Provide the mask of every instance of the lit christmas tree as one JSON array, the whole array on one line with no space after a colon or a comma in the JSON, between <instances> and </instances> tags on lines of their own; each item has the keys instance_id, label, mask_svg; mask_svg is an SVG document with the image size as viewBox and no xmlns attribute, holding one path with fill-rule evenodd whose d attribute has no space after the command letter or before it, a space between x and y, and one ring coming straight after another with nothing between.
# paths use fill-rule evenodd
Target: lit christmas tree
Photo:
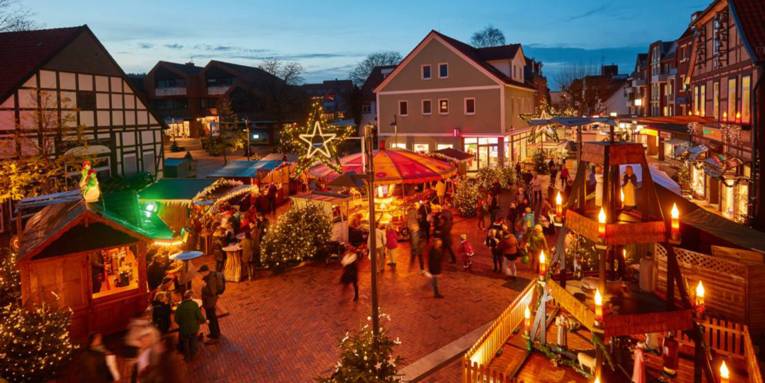
<instances>
[{"instance_id":1,"label":"lit christmas tree","mask_svg":"<svg viewBox=\"0 0 765 383\"><path fill-rule=\"evenodd\" d=\"M479 191L478 184L475 180L462 176L456 184L456 188L454 196L454 205L461 217L472 217L476 215L476 210L478 199L480 195Z\"/></svg>"},{"instance_id":2,"label":"lit christmas tree","mask_svg":"<svg viewBox=\"0 0 765 383\"><path fill-rule=\"evenodd\" d=\"M0 262L0 290L3 306L0 310L0 381L6 380L10 382L44 382L52 378L70 359L75 348L70 339L69 330L71 311L57 309L45 304L34 307L25 307L21 305L19 289L19 274L15 266L15 254L6 254Z\"/></svg>"},{"instance_id":3,"label":"lit christmas tree","mask_svg":"<svg viewBox=\"0 0 765 383\"><path fill-rule=\"evenodd\" d=\"M306 259L313 258L324 245L331 239L331 219L322 208L314 204L308 204L301 207L292 206L286 213L279 218L275 225L270 227L263 241L261 249L261 263L270 268L281 268L293 263L300 262Z\"/></svg>"},{"instance_id":4,"label":"lit christmas tree","mask_svg":"<svg viewBox=\"0 0 765 383\"><path fill-rule=\"evenodd\" d=\"M390 383L402 381L397 369L401 362L401 358L393 355L393 347L400 344L400 341L389 338L382 327L375 346L375 340L371 326L365 325L359 332L351 334L347 333L340 343L341 354L340 359L335 366L334 372L328 377L317 379L321 383L345 383L349 382L362 383ZM380 316L388 318L384 313Z\"/></svg>"}]
</instances>

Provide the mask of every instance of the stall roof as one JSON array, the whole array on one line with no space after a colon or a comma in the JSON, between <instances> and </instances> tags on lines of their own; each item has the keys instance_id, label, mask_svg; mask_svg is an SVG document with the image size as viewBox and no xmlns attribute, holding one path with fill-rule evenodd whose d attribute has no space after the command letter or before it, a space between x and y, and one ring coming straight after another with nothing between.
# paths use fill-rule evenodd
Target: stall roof
<instances>
[{"instance_id":1,"label":"stall roof","mask_svg":"<svg viewBox=\"0 0 765 383\"><path fill-rule=\"evenodd\" d=\"M617 125L614 119L602 117L551 117L553 118L541 119L532 119L528 120L528 124L532 126L556 125L561 125L570 127L573 126L579 126L599 123L600 124Z\"/></svg>"},{"instance_id":2,"label":"stall roof","mask_svg":"<svg viewBox=\"0 0 765 383\"><path fill-rule=\"evenodd\" d=\"M260 160L256 161L248 160L244 160L234 161L222 168L214 172L207 177L212 178L252 178L257 177L258 171L270 171L281 165L284 162L281 159L277 160Z\"/></svg>"},{"instance_id":3,"label":"stall roof","mask_svg":"<svg viewBox=\"0 0 765 383\"><path fill-rule=\"evenodd\" d=\"M30 259L37 256L43 257L61 254L68 254L128 243L138 240L159 239L167 239L172 238L172 233L167 227L160 224L151 228L142 228L132 224L122 217L103 208L98 204L87 204L81 199L77 201L67 201L48 205L34 215L27 221L22 235L19 260ZM82 223L87 222L87 226Z\"/></svg>"},{"instance_id":4,"label":"stall roof","mask_svg":"<svg viewBox=\"0 0 765 383\"><path fill-rule=\"evenodd\" d=\"M457 149L451 148L446 148L435 151L440 154L458 161L466 161L474 158L474 155L465 152Z\"/></svg>"},{"instance_id":5,"label":"stall roof","mask_svg":"<svg viewBox=\"0 0 765 383\"><path fill-rule=\"evenodd\" d=\"M736 223L712 213L700 208L684 215L681 219L682 222L727 241L742 248L763 252L765 252L765 233L756 230L746 226Z\"/></svg>"},{"instance_id":6,"label":"stall roof","mask_svg":"<svg viewBox=\"0 0 765 383\"><path fill-rule=\"evenodd\" d=\"M191 200L203 190L211 185L215 181L211 179L183 179L163 178L143 189L138 194L139 200Z\"/></svg>"},{"instance_id":7,"label":"stall roof","mask_svg":"<svg viewBox=\"0 0 765 383\"><path fill-rule=\"evenodd\" d=\"M366 184L366 180L363 175L359 175L352 171L348 171L336 178L327 185L333 187L346 187L351 188L364 189Z\"/></svg>"},{"instance_id":8,"label":"stall roof","mask_svg":"<svg viewBox=\"0 0 765 383\"><path fill-rule=\"evenodd\" d=\"M337 193L321 192L314 192L312 193L297 195L290 198L297 199L301 199L319 202L330 202L328 203L344 202L352 198L347 195Z\"/></svg>"}]
</instances>

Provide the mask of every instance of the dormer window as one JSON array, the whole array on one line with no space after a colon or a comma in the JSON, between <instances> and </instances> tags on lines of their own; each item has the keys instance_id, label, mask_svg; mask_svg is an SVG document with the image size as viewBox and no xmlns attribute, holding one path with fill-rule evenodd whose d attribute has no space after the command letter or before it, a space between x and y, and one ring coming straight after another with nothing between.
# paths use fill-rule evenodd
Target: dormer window
<instances>
[{"instance_id":1,"label":"dormer window","mask_svg":"<svg viewBox=\"0 0 765 383\"><path fill-rule=\"evenodd\" d=\"M448 78L448 63L439 63L438 66L439 74L439 78L443 79Z\"/></svg>"},{"instance_id":2,"label":"dormer window","mask_svg":"<svg viewBox=\"0 0 765 383\"><path fill-rule=\"evenodd\" d=\"M432 74L431 65L427 64L421 66L421 78L424 80L429 80L432 78Z\"/></svg>"}]
</instances>

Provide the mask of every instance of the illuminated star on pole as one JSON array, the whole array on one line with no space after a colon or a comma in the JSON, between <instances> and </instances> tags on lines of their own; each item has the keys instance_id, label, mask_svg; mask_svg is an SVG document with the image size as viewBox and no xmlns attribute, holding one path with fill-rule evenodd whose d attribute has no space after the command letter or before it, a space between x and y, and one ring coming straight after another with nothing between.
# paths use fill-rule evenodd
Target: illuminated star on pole
<instances>
[{"instance_id":1,"label":"illuminated star on pole","mask_svg":"<svg viewBox=\"0 0 765 383\"><path fill-rule=\"evenodd\" d=\"M324 134L322 130L320 122L316 121L314 125L312 133L308 134L300 134L298 138L308 144L308 152L305 157L312 158L317 151L328 158L332 158L329 150L328 143L336 138L336 134L330 133Z\"/></svg>"}]
</instances>

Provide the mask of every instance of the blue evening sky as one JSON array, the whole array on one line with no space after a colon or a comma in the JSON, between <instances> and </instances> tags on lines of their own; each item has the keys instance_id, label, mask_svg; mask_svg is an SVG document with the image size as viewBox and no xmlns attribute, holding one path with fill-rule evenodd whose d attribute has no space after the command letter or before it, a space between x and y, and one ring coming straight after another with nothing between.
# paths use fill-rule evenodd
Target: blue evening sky
<instances>
[{"instance_id":1,"label":"blue evening sky","mask_svg":"<svg viewBox=\"0 0 765 383\"><path fill-rule=\"evenodd\" d=\"M386 50L399 51L404 57L431 28L468 43L473 32L490 24L502 29L509 43L522 42L527 55L541 60L553 88L556 69L569 64L598 66L602 63L617 63L622 73L631 72L636 53L645 51L650 41L677 39L686 27L692 12L706 7L711 0L479 0L465 1L395 0L376 1L354 0L273 1L125 0L21 0L20 4L30 9L38 23L48 28L88 24L126 72L146 72L159 60L182 62L192 61L204 66L211 58L256 66L263 58L272 57L302 63L306 82L346 77L353 66L371 52Z\"/></svg>"}]
</instances>

